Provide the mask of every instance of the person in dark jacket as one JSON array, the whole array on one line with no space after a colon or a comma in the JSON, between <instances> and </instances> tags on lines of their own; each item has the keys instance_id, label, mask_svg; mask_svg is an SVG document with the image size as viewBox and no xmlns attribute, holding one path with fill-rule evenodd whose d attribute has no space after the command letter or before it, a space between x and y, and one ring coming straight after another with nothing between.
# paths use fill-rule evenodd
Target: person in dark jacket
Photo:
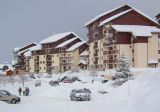
<instances>
[{"instance_id":1,"label":"person in dark jacket","mask_svg":"<svg viewBox=\"0 0 160 112\"><path fill-rule=\"evenodd\" d=\"M22 90L21 86L20 88L19 86L18 92L21 97Z\"/></svg>"},{"instance_id":2,"label":"person in dark jacket","mask_svg":"<svg viewBox=\"0 0 160 112\"><path fill-rule=\"evenodd\" d=\"M28 87L26 87L25 92L26 92L26 96L29 96L29 93L30 91Z\"/></svg>"}]
</instances>

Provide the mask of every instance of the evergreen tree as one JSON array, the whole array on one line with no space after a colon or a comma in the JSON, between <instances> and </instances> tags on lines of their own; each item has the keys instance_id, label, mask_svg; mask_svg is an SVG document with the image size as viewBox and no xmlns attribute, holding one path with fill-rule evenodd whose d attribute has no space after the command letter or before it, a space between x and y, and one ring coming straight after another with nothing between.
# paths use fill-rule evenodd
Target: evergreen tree
<instances>
[{"instance_id":1,"label":"evergreen tree","mask_svg":"<svg viewBox=\"0 0 160 112\"><path fill-rule=\"evenodd\" d=\"M116 69L115 77L116 81L116 85L121 85L125 82L132 77L132 75L130 71L130 64L126 57L125 57L123 54L119 60L119 63L117 68Z\"/></svg>"}]
</instances>

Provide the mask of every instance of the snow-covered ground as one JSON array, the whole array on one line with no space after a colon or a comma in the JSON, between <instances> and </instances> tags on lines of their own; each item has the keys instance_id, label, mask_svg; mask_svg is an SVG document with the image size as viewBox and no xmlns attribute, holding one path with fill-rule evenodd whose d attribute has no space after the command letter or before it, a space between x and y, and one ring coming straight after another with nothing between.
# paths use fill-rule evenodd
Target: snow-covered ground
<instances>
[{"instance_id":1,"label":"snow-covered ground","mask_svg":"<svg viewBox=\"0 0 160 112\"><path fill-rule=\"evenodd\" d=\"M149 68L140 70L133 69L134 74L136 74L136 78L127 82L119 87L115 88L111 86L112 81L107 82L109 83L102 84L99 79L100 78L95 78L96 81L92 84L92 78L89 71L82 71L79 73L66 73L61 75L55 75L51 78L44 78L34 79L24 84L29 87L31 91L30 96L21 96L22 101L18 104L8 104L4 102L0 102L0 112L54 112L109 112L160 112L160 100L159 102L160 94L160 69L153 69ZM69 95L72 89L85 88L83 87L89 88L92 92L91 97L91 101L82 102L78 102L70 101ZM65 75L74 76L78 76L82 81L87 83L75 82L71 84L62 83L58 86L54 87L49 85L48 83L51 79L55 80ZM0 85L0 89L5 89L16 95L18 95L17 89L21 86L22 88L22 84L18 83L13 84L7 84L4 88L3 84ZM42 86L36 87L34 85L36 80L42 80ZM101 94L97 91L103 90L109 92L106 94ZM104 74L104 72L99 72L99 74Z\"/></svg>"}]
</instances>

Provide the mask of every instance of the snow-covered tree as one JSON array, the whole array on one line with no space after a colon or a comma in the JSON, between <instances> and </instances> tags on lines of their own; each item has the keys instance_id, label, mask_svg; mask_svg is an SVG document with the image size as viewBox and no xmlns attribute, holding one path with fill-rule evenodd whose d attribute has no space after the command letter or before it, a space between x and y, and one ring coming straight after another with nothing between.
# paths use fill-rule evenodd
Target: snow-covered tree
<instances>
[{"instance_id":1,"label":"snow-covered tree","mask_svg":"<svg viewBox=\"0 0 160 112\"><path fill-rule=\"evenodd\" d=\"M8 77L4 76L5 75L0 75L0 85L2 83L4 86L5 88L5 86L8 82Z\"/></svg>"},{"instance_id":2,"label":"snow-covered tree","mask_svg":"<svg viewBox=\"0 0 160 112\"><path fill-rule=\"evenodd\" d=\"M132 77L132 73L130 71L130 63L124 55L122 55L119 60L119 63L117 68L116 69L115 77L116 81L116 85L121 85Z\"/></svg>"},{"instance_id":3,"label":"snow-covered tree","mask_svg":"<svg viewBox=\"0 0 160 112\"><path fill-rule=\"evenodd\" d=\"M25 82L29 81L29 78L24 74L20 74L18 78L19 78L19 82L22 83L23 87L25 86Z\"/></svg>"}]
</instances>

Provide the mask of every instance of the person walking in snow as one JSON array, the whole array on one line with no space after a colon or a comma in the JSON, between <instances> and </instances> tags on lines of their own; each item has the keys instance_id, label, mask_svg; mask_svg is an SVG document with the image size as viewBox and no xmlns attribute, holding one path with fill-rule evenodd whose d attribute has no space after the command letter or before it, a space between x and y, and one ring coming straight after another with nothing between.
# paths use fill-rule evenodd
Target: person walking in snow
<instances>
[{"instance_id":1,"label":"person walking in snow","mask_svg":"<svg viewBox=\"0 0 160 112\"><path fill-rule=\"evenodd\" d=\"M21 96L22 90L22 88L20 86L18 90L20 96Z\"/></svg>"},{"instance_id":2,"label":"person walking in snow","mask_svg":"<svg viewBox=\"0 0 160 112\"><path fill-rule=\"evenodd\" d=\"M26 92L26 96L29 96L29 91L30 91L28 87L26 87L25 92Z\"/></svg>"},{"instance_id":3,"label":"person walking in snow","mask_svg":"<svg viewBox=\"0 0 160 112\"><path fill-rule=\"evenodd\" d=\"M26 91L24 89L23 94L23 96L26 96Z\"/></svg>"}]
</instances>

